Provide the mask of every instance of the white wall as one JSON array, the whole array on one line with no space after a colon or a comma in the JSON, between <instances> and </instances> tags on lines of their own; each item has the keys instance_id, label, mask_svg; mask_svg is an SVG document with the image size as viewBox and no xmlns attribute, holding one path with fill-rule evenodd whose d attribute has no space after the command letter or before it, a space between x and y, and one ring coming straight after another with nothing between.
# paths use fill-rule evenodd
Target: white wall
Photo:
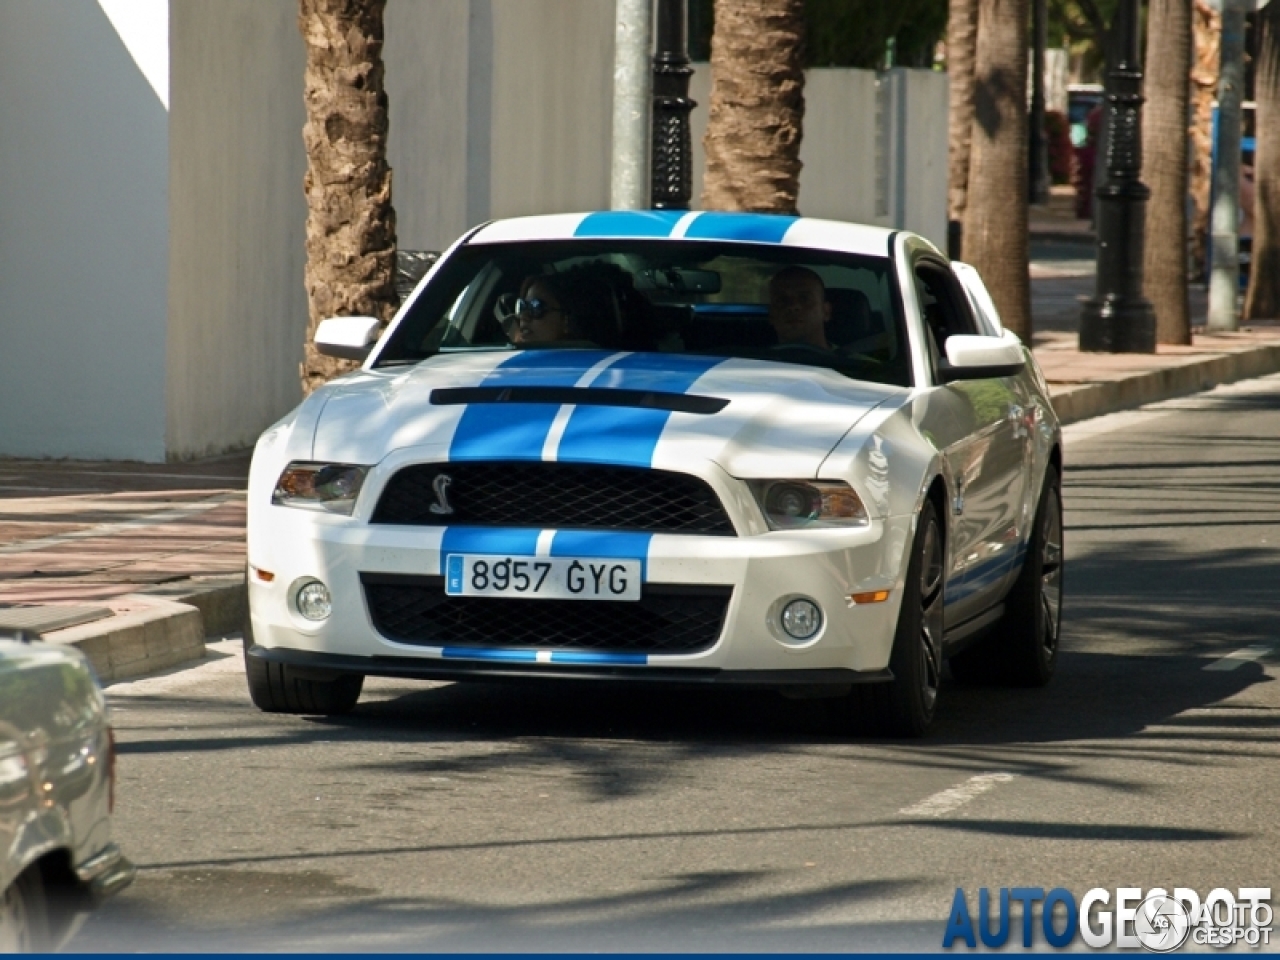
<instances>
[{"instance_id":1,"label":"white wall","mask_svg":"<svg viewBox=\"0 0 1280 960\"><path fill-rule=\"evenodd\" d=\"M391 0L384 13L386 81L390 116L388 150L399 247L414 250L441 250L458 237L470 222L467 209L468 181L473 169L468 163L468 48L473 34L483 34L486 0L475 4L468 0ZM473 6L478 24L472 30Z\"/></svg>"},{"instance_id":2,"label":"white wall","mask_svg":"<svg viewBox=\"0 0 1280 960\"><path fill-rule=\"evenodd\" d=\"M308 311L303 278L306 207L302 184L307 162L302 142L304 47L297 24L297 0L173 0L170 18L171 58L169 317L166 450L169 458L189 458L251 445L261 431L302 399L298 375Z\"/></svg>"},{"instance_id":3,"label":"white wall","mask_svg":"<svg viewBox=\"0 0 1280 960\"><path fill-rule=\"evenodd\" d=\"M801 146L802 167L798 205L802 215L909 229L920 233L945 249L948 81L945 74L931 71L896 69L886 73L840 68L806 70L804 131ZM693 205L697 207L701 195L705 154L703 148L710 97L710 64L697 63L690 93L700 106L692 113L694 190ZM885 110L883 127L877 124L877 108ZM885 182L877 185L878 172Z\"/></svg>"},{"instance_id":4,"label":"white wall","mask_svg":"<svg viewBox=\"0 0 1280 960\"><path fill-rule=\"evenodd\" d=\"M610 135L612 118L613 4L596 0L494 0L491 217L504 217L546 212L608 208L609 197Z\"/></svg>"},{"instance_id":5,"label":"white wall","mask_svg":"<svg viewBox=\"0 0 1280 960\"><path fill-rule=\"evenodd\" d=\"M404 249L442 249L466 229L490 218L606 207L608 203L609 141L612 100L613 4L592 0L435 0L429 3L400 0L387 4L385 62L391 117L389 147L399 244Z\"/></svg>"},{"instance_id":6,"label":"white wall","mask_svg":"<svg viewBox=\"0 0 1280 960\"><path fill-rule=\"evenodd\" d=\"M0 5L0 455L158 460L164 457L168 161L166 109L95 0L5 0Z\"/></svg>"}]
</instances>

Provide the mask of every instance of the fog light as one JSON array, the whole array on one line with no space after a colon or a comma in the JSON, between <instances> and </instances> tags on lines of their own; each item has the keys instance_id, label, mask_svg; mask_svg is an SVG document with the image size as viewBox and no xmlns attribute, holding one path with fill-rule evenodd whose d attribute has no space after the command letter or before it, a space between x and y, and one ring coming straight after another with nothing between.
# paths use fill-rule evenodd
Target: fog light
<instances>
[{"instance_id":1,"label":"fog light","mask_svg":"<svg viewBox=\"0 0 1280 960\"><path fill-rule=\"evenodd\" d=\"M822 627L823 619L821 608L811 600L802 598L793 600L784 607L781 616L781 622L784 630L791 637L798 640L807 640L816 635Z\"/></svg>"},{"instance_id":2,"label":"fog light","mask_svg":"<svg viewBox=\"0 0 1280 960\"><path fill-rule=\"evenodd\" d=\"M312 621L320 621L329 617L332 609L330 593L325 585L318 581L309 581L298 590L295 601L296 606L300 614L305 618Z\"/></svg>"}]
</instances>

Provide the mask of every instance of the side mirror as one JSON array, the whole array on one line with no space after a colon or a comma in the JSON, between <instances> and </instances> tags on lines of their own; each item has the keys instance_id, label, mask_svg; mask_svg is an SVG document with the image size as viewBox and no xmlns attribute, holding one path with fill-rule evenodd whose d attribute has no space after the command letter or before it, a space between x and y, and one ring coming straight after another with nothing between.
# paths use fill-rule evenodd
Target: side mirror
<instances>
[{"instance_id":1,"label":"side mirror","mask_svg":"<svg viewBox=\"0 0 1280 960\"><path fill-rule=\"evenodd\" d=\"M963 380L988 379L1016 375L1024 369L1026 360L1020 338L1008 331L1004 331L1002 336L953 335L946 340L947 360L940 364L939 382L946 383Z\"/></svg>"},{"instance_id":2,"label":"side mirror","mask_svg":"<svg viewBox=\"0 0 1280 960\"><path fill-rule=\"evenodd\" d=\"M375 317L354 316L350 317L335 317L323 320L316 331L314 343L318 352L326 356L362 362L368 357L381 332L381 322Z\"/></svg>"}]
</instances>

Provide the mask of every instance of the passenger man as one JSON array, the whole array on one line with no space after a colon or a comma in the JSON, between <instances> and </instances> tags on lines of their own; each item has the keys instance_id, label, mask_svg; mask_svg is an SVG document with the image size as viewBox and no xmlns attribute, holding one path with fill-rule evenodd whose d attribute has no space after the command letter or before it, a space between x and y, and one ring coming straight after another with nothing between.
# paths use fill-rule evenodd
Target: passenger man
<instances>
[{"instance_id":1,"label":"passenger man","mask_svg":"<svg viewBox=\"0 0 1280 960\"><path fill-rule=\"evenodd\" d=\"M769 287L769 319L776 332L779 345L804 344L825 350L832 349L826 338L825 327L831 315L831 306L826 297L825 284L814 271L798 266L788 266L779 271L772 277Z\"/></svg>"}]
</instances>

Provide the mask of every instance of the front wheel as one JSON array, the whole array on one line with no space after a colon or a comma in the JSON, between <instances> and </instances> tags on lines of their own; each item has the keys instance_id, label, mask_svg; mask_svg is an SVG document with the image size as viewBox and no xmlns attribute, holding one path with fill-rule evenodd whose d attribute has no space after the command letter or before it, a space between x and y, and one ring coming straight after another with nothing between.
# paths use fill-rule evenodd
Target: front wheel
<instances>
[{"instance_id":1,"label":"front wheel","mask_svg":"<svg viewBox=\"0 0 1280 960\"><path fill-rule=\"evenodd\" d=\"M244 659L248 686L252 702L263 712L320 715L336 715L348 713L355 707L361 694L364 678L361 674L341 674L324 679L302 673L286 664L270 662L249 652L253 644L252 623L246 616L244 631Z\"/></svg>"},{"instance_id":2,"label":"front wheel","mask_svg":"<svg viewBox=\"0 0 1280 960\"><path fill-rule=\"evenodd\" d=\"M1005 602L1005 612L988 637L949 659L951 670L955 679L968 683L999 683L1025 687L1046 686L1055 672L1059 645L1063 580L1063 530L1060 475L1052 465L1046 473L1022 568Z\"/></svg>"},{"instance_id":3,"label":"front wheel","mask_svg":"<svg viewBox=\"0 0 1280 960\"><path fill-rule=\"evenodd\" d=\"M853 695L857 718L877 731L893 736L918 737L924 734L935 717L942 662L944 544L942 531L933 502L927 500L918 519L889 666L894 678L891 682L854 688Z\"/></svg>"}]
</instances>

